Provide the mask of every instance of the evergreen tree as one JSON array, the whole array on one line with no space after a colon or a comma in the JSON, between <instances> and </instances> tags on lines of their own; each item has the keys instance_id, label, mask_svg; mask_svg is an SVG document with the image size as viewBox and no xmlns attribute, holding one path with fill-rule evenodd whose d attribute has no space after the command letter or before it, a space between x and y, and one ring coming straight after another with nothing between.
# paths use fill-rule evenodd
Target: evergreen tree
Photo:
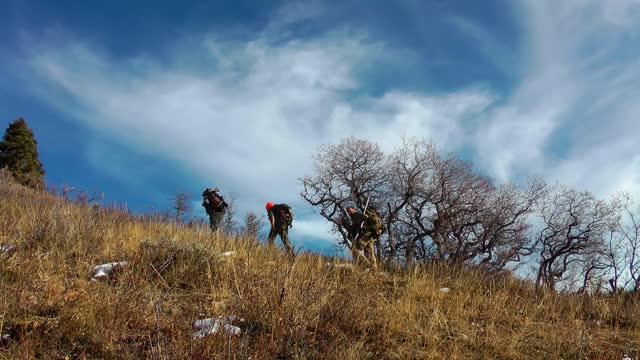
<instances>
[{"instance_id":1,"label":"evergreen tree","mask_svg":"<svg viewBox=\"0 0 640 360\"><path fill-rule=\"evenodd\" d=\"M33 188L42 188L44 185L44 173L43 166L39 159L37 144L33 132L24 119L20 118L9 125L0 144L0 168L7 168L16 181L21 184Z\"/></svg>"}]
</instances>

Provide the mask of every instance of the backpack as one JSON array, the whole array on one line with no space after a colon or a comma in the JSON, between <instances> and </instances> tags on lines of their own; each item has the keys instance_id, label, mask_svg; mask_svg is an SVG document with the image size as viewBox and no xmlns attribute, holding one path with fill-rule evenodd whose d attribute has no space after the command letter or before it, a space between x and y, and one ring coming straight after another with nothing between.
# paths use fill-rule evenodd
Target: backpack
<instances>
[{"instance_id":1,"label":"backpack","mask_svg":"<svg viewBox=\"0 0 640 360\"><path fill-rule=\"evenodd\" d=\"M274 206L270 209L274 215L275 219L278 220L284 220L287 224L291 224L293 220L293 213L290 207L286 204L274 204Z\"/></svg>"},{"instance_id":2,"label":"backpack","mask_svg":"<svg viewBox=\"0 0 640 360\"><path fill-rule=\"evenodd\" d=\"M375 233L378 237L384 233L385 229L384 223L383 222L381 218L375 212L371 210L367 210L366 213L366 226L372 228L373 228Z\"/></svg>"},{"instance_id":3,"label":"backpack","mask_svg":"<svg viewBox=\"0 0 640 360\"><path fill-rule=\"evenodd\" d=\"M209 204L214 210L219 211L223 210L224 208L228 206L228 205L223 198L223 197L216 192L208 189L202 194L207 198Z\"/></svg>"}]
</instances>

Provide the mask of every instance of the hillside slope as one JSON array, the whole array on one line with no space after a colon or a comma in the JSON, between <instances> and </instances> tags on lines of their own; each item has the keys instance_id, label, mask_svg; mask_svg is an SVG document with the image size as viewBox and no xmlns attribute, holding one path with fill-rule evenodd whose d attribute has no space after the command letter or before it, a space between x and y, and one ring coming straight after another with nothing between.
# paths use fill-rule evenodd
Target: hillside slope
<instances>
[{"instance_id":1,"label":"hillside slope","mask_svg":"<svg viewBox=\"0 0 640 360\"><path fill-rule=\"evenodd\" d=\"M283 358L370 359L483 359L561 358L620 359L625 355L640 357L640 303L631 297L593 297L572 295L536 294L528 283L506 276L491 276L470 270L431 266L405 273L400 271L376 275L346 266L327 266L327 259L303 254L290 261L279 248L270 249L249 239L213 235L205 228L193 228L134 217L123 212L70 203L48 194L36 193L5 180L0 180L0 245L15 244L18 248L0 253L0 334L5 335L0 345L0 358L87 359L200 359L211 358L266 359ZM224 331L202 338L194 338L193 322L197 319L233 315L238 318L229 325L239 326L241 333L231 337ZM106 281L90 282L93 265L122 260L129 261Z\"/></svg>"}]
</instances>

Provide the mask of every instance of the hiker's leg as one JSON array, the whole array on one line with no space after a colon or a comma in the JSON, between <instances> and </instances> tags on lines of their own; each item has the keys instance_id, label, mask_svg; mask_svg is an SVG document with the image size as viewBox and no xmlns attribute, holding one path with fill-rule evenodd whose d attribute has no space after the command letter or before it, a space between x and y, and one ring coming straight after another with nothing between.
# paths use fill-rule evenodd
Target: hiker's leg
<instances>
[{"instance_id":1,"label":"hiker's leg","mask_svg":"<svg viewBox=\"0 0 640 360\"><path fill-rule=\"evenodd\" d=\"M365 244L364 249L364 254L368 261L370 266L373 271L377 270L377 263L375 255L374 243L374 239L369 239L367 243Z\"/></svg>"},{"instance_id":2,"label":"hiker's leg","mask_svg":"<svg viewBox=\"0 0 640 360\"><path fill-rule=\"evenodd\" d=\"M209 217L210 228L212 232L214 232L216 228L215 223L214 213L207 211L208 219Z\"/></svg>"},{"instance_id":3,"label":"hiker's leg","mask_svg":"<svg viewBox=\"0 0 640 360\"><path fill-rule=\"evenodd\" d=\"M215 212L210 216L212 232L213 231L216 231L219 227L222 221L223 217L223 213L221 212Z\"/></svg>"},{"instance_id":4,"label":"hiker's leg","mask_svg":"<svg viewBox=\"0 0 640 360\"><path fill-rule=\"evenodd\" d=\"M271 227L268 237L268 244L269 246L273 246L274 244L275 238L277 234L276 230L273 228L275 227Z\"/></svg>"},{"instance_id":5,"label":"hiker's leg","mask_svg":"<svg viewBox=\"0 0 640 360\"><path fill-rule=\"evenodd\" d=\"M353 261L355 265L361 265L363 260L361 255L360 253L362 249L361 243L362 244L360 239L353 241L353 243L351 249L352 253Z\"/></svg>"},{"instance_id":6,"label":"hiker's leg","mask_svg":"<svg viewBox=\"0 0 640 360\"><path fill-rule=\"evenodd\" d=\"M293 249L290 243L288 236L288 225L284 224L281 228L280 233L280 237L286 250L289 255L293 254Z\"/></svg>"},{"instance_id":7,"label":"hiker's leg","mask_svg":"<svg viewBox=\"0 0 640 360\"><path fill-rule=\"evenodd\" d=\"M214 220L214 215L209 215L210 227L211 231L214 232L215 232L216 228L215 219Z\"/></svg>"}]
</instances>

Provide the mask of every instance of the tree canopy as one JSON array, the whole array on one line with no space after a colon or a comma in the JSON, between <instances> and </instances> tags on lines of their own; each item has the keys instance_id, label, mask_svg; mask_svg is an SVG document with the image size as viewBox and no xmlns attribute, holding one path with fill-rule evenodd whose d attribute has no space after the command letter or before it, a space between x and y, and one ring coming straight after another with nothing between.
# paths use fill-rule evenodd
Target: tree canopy
<instances>
[{"instance_id":1,"label":"tree canopy","mask_svg":"<svg viewBox=\"0 0 640 360\"><path fill-rule=\"evenodd\" d=\"M39 159L38 145L33 132L23 118L19 118L10 124L6 131L0 144L0 168L7 168L16 181L21 184L33 188L42 188L44 185L44 176L45 172L42 164Z\"/></svg>"}]
</instances>

